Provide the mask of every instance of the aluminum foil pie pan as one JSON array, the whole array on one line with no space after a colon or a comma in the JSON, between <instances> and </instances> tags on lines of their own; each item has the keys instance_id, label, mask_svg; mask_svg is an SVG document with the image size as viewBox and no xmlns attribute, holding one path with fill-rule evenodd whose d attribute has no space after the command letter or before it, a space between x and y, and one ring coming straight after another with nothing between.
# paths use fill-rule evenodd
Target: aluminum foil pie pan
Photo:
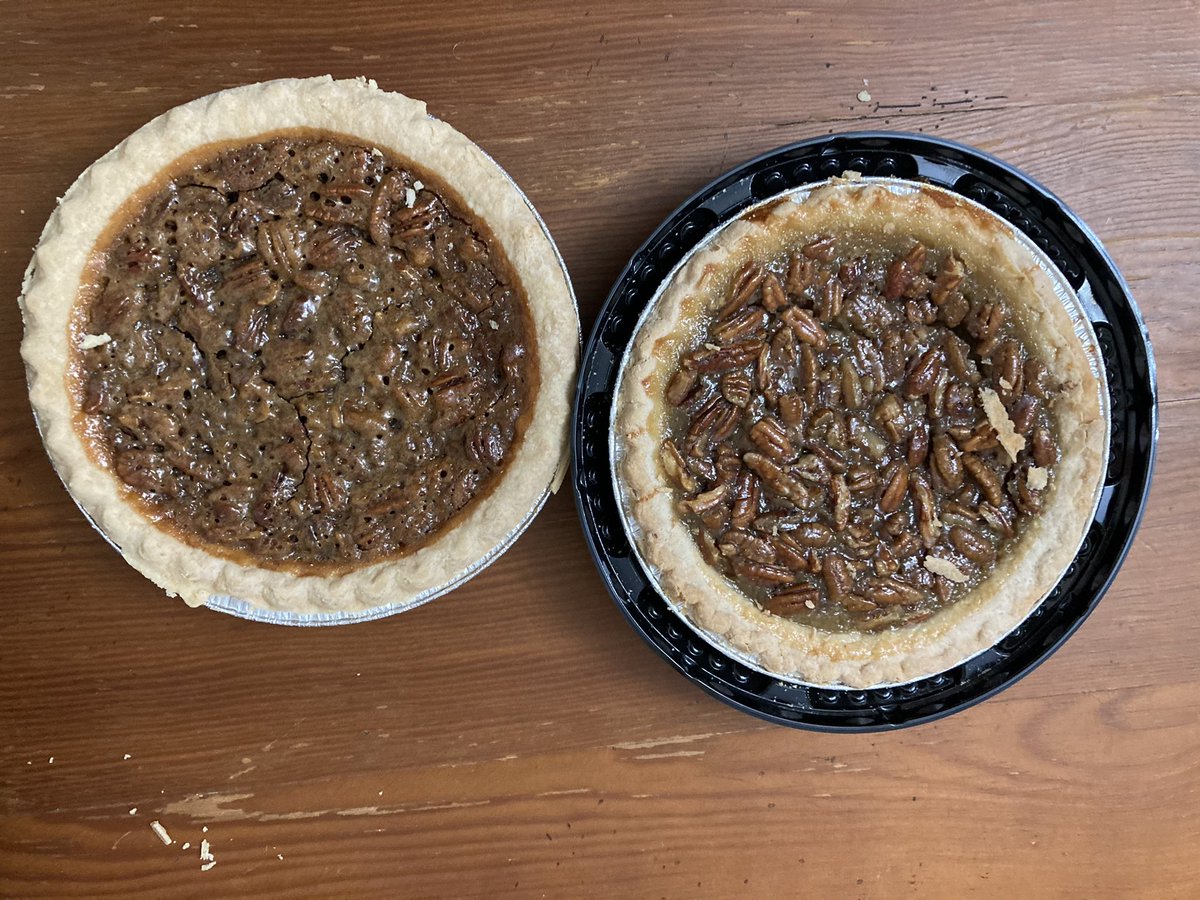
<instances>
[{"instance_id":1,"label":"aluminum foil pie pan","mask_svg":"<svg viewBox=\"0 0 1200 900\"><path fill-rule=\"evenodd\" d=\"M710 183L673 212L638 250L610 292L585 351L577 397L573 442L577 504L593 556L617 606L643 638L683 674L712 694L742 710L782 724L821 730L884 730L928 721L974 704L1014 682L1054 652L1099 602L1130 546L1147 496L1157 436L1157 405L1152 355L1142 319L1123 279L1095 235L1053 194L1019 171L973 148L916 135L869 132L823 137L781 148L743 164ZM777 677L698 630L662 594L655 575L641 560L622 509L612 441L613 402L627 350L646 312L681 264L721 226L763 202L803 192L848 169L902 190L914 181L964 197L1008 221L1051 278L1105 389L1102 403L1109 425L1107 470L1094 499L1092 521L1074 559L1055 586L1022 624L992 647L941 674L918 681L861 690L812 685Z\"/></svg>"},{"instance_id":2,"label":"aluminum foil pie pan","mask_svg":"<svg viewBox=\"0 0 1200 900\"><path fill-rule=\"evenodd\" d=\"M368 621L404 612L443 595L464 584L498 559L529 526L564 479L570 456L565 451L563 461L553 479L517 526L479 560L450 579L403 602L387 603L365 609L304 614L262 607L236 597L216 594L209 596L205 604L207 608L245 619L279 625L304 626L324 626L350 624ZM545 222L532 203L510 175L488 153L482 153L502 175L531 212L554 253L556 261L563 274L574 311L577 331L579 319L578 303L566 265ZM93 528L120 554L121 549L96 522L64 483L73 501ZM35 410L34 419L40 435L43 431Z\"/></svg>"}]
</instances>

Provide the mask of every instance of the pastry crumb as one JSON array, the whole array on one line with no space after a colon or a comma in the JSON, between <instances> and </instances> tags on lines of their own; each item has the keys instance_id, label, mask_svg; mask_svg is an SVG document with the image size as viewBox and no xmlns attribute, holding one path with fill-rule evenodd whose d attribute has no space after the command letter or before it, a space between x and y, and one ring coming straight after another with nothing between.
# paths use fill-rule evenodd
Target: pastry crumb
<instances>
[{"instance_id":1,"label":"pastry crumb","mask_svg":"<svg viewBox=\"0 0 1200 900\"><path fill-rule=\"evenodd\" d=\"M866 90L860 90L857 95L857 99L861 102L870 102L872 98L871 94Z\"/></svg>"},{"instance_id":2,"label":"pastry crumb","mask_svg":"<svg viewBox=\"0 0 1200 900\"><path fill-rule=\"evenodd\" d=\"M80 350L87 350L102 346L110 342L113 338L107 333L99 334L86 334L81 337L78 345Z\"/></svg>"},{"instance_id":3,"label":"pastry crumb","mask_svg":"<svg viewBox=\"0 0 1200 900\"><path fill-rule=\"evenodd\" d=\"M1026 447L1026 441L1024 437L1016 432L1015 428L1004 406L997 393L989 388L981 388L979 392L981 403L989 421L997 433L998 439L1010 458L1010 464L1015 464L1018 454Z\"/></svg>"},{"instance_id":4,"label":"pastry crumb","mask_svg":"<svg viewBox=\"0 0 1200 900\"><path fill-rule=\"evenodd\" d=\"M415 205L416 197L416 191L410 187L405 189L405 206L410 208Z\"/></svg>"},{"instance_id":5,"label":"pastry crumb","mask_svg":"<svg viewBox=\"0 0 1200 900\"><path fill-rule=\"evenodd\" d=\"M174 842L167 831L159 821L155 820L150 823L150 827L163 844L169 846Z\"/></svg>"},{"instance_id":6,"label":"pastry crumb","mask_svg":"<svg viewBox=\"0 0 1200 900\"><path fill-rule=\"evenodd\" d=\"M960 584L968 581L968 577L951 561L935 556L927 556L923 563L924 568L933 573L945 577L951 581Z\"/></svg>"},{"instance_id":7,"label":"pastry crumb","mask_svg":"<svg viewBox=\"0 0 1200 900\"><path fill-rule=\"evenodd\" d=\"M1030 489L1037 491L1044 490L1048 483L1048 470L1040 467L1032 466L1028 469L1027 476L1027 484Z\"/></svg>"}]
</instances>

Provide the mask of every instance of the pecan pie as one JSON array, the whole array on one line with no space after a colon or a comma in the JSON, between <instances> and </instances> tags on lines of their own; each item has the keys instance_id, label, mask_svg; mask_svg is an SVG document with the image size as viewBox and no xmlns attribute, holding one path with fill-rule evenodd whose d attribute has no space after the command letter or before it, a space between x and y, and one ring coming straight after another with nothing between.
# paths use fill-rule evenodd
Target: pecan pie
<instances>
[{"instance_id":1,"label":"pecan pie","mask_svg":"<svg viewBox=\"0 0 1200 900\"><path fill-rule=\"evenodd\" d=\"M522 195L481 151L449 126L426 117L423 105L364 82L336 82L328 78L254 84L193 102L153 121L91 167L68 193L43 233L23 296L31 395L49 452L74 497L131 563L161 586L196 605L215 595L297 612L359 609L408 599L453 580L504 541L539 501L561 465L578 321L555 251Z\"/></svg>"},{"instance_id":2,"label":"pecan pie","mask_svg":"<svg viewBox=\"0 0 1200 900\"><path fill-rule=\"evenodd\" d=\"M945 191L913 184L876 184L847 177L819 187L801 201L779 200L723 227L675 276L638 330L625 368L616 410L617 470L626 511L640 551L671 601L703 632L773 673L811 683L865 686L908 681L942 671L989 647L1026 618L1073 558L1094 507L1107 431L1097 374L1075 326L1046 273L1002 220Z\"/></svg>"}]
</instances>

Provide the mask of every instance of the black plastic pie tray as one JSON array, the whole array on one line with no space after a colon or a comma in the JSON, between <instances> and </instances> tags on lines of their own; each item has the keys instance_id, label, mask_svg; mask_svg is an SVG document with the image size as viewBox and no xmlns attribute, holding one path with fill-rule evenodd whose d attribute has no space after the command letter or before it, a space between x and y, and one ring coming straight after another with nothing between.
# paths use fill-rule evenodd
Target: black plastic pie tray
<instances>
[{"instance_id":1,"label":"black plastic pie tray","mask_svg":"<svg viewBox=\"0 0 1200 900\"><path fill-rule=\"evenodd\" d=\"M634 255L610 291L586 347L576 399L572 439L576 501L592 555L611 594L623 614L648 643L692 682L737 708L776 723L806 729L834 731L881 731L924 723L974 705L1017 681L1056 651L1100 602L1129 550L1147 499L1158 433L1154 360L1142 318L1123 278L1097 237L1059 198L1025 174L983 152L948 141L904 133L854 132L817 138L786 146L744 163L701 189L667 218ZM1112 420L1109 459L1102 496L1080 551L1053 592L1021 626L989 650L940 675L895 687L857 690L812 687L781 681L746 666L702 640L658 593L633 552L622 523L610 471L609 427L618 371L641 312L679 260L715 228L757 202L846 171L927 181L974 200L1003 217L1044 250L1079 294L1097 336L1109 387Z\"/></svg>"}]
</instances>

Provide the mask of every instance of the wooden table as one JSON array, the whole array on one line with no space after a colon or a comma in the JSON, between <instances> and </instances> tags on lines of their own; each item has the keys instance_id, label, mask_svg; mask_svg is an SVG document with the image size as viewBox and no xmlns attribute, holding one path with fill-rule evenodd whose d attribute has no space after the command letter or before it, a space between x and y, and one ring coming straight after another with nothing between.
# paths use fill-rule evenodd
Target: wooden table
<instances>
[{"instance_id":1,"label":"wooden table","mask_svg":"<svg viewBox=\"0 0 1200 900\"><path fill-rule=\"evenodd\" d=\"M439 3L404 8L347 0L334 4L5 4L0 39L0 285L8 300L0 310L0 896L83 896L284 894L414 896L1092 896L1200 897L1200 540L1195 518L1200 502L1200 221L1200 19L1195 2L1006 4L961 0L929 13L838 3L750 12L728 4L672 13L645 3L576 5ZM998 698L935 725L871 736L810 734L767 725L711 699L660 661L622 619L591 565L569 493L559 494L502 561L454 594L393 619L329 630L270 628L172 602L120 560L75 510L42 452L26 399L16 295L30 251L57 198L86 165L149 118L187 99L246 81L326 73L368 76L422 99L505 165L543 213L573 274L586 329L629 254L680 199L740 160L805 136L858 128L899 128L963 140L1012 161L1058 192L1099 233L1127 277L1149 324L1159 366L1162 430L1155 489L1135 548L1098 611L1054 659ZM202 873L197 849L207 839L218 864ZM158 820L176 842L166 847L149 828Z\"/></svg>"}]
</instances>

